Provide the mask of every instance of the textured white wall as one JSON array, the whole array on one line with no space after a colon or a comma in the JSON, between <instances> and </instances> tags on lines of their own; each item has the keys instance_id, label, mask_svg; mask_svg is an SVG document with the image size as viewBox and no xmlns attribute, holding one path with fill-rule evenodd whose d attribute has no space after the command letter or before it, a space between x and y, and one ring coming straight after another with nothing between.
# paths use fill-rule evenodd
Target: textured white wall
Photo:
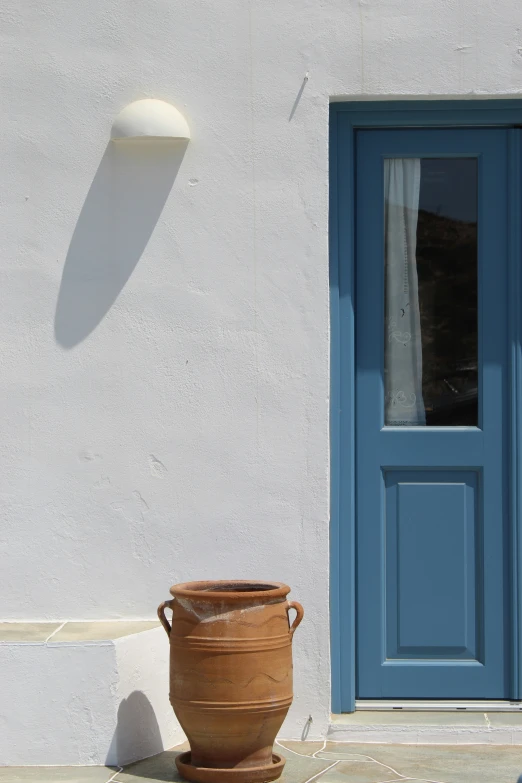
<instances>
[{"instance_id":1,"label":"textured white wall","mask_svg":"<svg viewBox=\"0 0 522 783\"><path fill-rule=\"evenodd\" d=\"M323 732L329 710L328 546L329 501L328 408L329 401L327 179L328 102L331 96L475 96L516 94L522 81L522 35L518 0L324 0L88 0L3 0L0 14L2 122L0 128L2 259L0 267L1 567L0 618L151 618L171 583L196 578L251 577L286 580L306 609L306 620L296 634L296 702L284 734L298 736L309 713L315 717L310 738ZM106 146L113 117L129 101L143 97L170 99L187 116L193 135L184 157L150 149L120 151Z\"/></svg>"}]
</instances>

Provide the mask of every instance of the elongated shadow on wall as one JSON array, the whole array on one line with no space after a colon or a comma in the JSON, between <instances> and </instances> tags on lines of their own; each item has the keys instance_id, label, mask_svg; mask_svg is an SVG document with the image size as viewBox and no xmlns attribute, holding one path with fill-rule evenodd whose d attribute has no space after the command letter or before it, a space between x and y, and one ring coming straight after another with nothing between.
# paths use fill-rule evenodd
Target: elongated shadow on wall
<instances>
[{"instance_id":1,"label":"elongated shadow on wall","mask_svg":"<svg viewBox=\"0 0 522 783\"><path fill-rule=\"evenodd\" d=\"M127 698L122 700L118 708L117 723L105 764L121 766L133 762L137 759L149 757L163 752L163 745L159 727L154 710L147 696L142 691L133 691Z\"/></svg>"},{"instance_id":2,"label":"elongated shadow on wall","mask_svg":"<svg viewBox=\"0 0 522 783\"><path fill-rule=\"evenodd\" d=\"M297 109L305 88L307 84L308 80L308 74L303 79L302 83L293 104L289 117L289 122L292 120Z\"/></svg>"},{"instance_id":3,"label":"elongated shadow on wall","mask_svg":"<svg viewBox=\"0 0 522 783\"><path fill-rule=\"evenodd\" d=\"M188 141L150 141L140 140L121 143L109 142L90 188L76 225L65 261L56 308L54 328L56 342L66 349L73 348L88 336L98 325L110 309L128 280L142 255L157 223L181 165Z\"/></svg>"}]
</instances>

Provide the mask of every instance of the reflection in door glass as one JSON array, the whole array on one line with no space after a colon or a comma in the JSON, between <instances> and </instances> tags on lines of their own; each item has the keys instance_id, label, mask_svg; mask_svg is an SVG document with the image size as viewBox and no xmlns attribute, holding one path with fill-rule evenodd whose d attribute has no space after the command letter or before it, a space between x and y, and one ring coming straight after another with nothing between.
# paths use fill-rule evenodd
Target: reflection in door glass
<instances>
[{"instance_id":1,"label":"reflection in door glass","mask_svg":"<svg viewBox=\"0 0 522 783\"><path fill-rule=\"evenodd\" d=\"M389 426L474 426L478 425L477 214L477 160L473 158L391 158L384 161L385 208L385 424Z\"/></svg>"}]
</instances>

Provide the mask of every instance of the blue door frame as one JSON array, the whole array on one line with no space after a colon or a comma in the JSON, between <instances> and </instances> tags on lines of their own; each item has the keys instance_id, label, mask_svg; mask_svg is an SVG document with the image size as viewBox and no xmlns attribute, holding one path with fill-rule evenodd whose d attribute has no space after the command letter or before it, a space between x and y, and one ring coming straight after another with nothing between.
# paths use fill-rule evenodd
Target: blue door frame
<instances>
[{"instance_id":1,"label":"blue door frame","mask_svg":"<svg viewBox=\"0 0 522 783\"><path fill-rule=\"evenodd\" d=\"M330 124L330 212L331 422L331 628L332 712L352 712L355 708L356 659L355 644L355 609L356 605L355 566L355 202L354 135L359 128L415 128L503 127L509 129L510 154L508 263L509 295L508 337L510 370L510 410L511 420L509 454L510 494L509 501L511 540L510 584L512 593L512 671L513 699L522 700L522 509L522 403L516 401L522 400L522 231L522 101L512 100L469 101L418 101L335 103L331 105Z\"/></svg>"}]
</instances>

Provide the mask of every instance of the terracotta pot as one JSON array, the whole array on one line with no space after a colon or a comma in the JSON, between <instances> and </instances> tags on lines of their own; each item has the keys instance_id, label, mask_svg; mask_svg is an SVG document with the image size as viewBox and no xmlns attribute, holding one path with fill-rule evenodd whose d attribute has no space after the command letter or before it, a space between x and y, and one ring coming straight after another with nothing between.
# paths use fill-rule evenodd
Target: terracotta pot
<instances>
[{"instance_id":1,"label":"terracotta pot","mask_svg":"<svg viewBox=\"0 0 522 783\"><path fill-rule=\"evenodd\" d=\"M285 600L291 588L276 582L208 581L175 585L170 590L173 600L162 603L158 609L158 615L170 639L170 701L190 744L191 752L176 758L178 769L185 778L203 783L236 780L240 783L275 780L281 774L285 760L273 753L273 743L292 702L292 635L304 616L300 603ZM171 627L163 612L167 606L173 611ZM290 627L288 613L292 607L298 613Z\"/></svg>"}]
</instances>

